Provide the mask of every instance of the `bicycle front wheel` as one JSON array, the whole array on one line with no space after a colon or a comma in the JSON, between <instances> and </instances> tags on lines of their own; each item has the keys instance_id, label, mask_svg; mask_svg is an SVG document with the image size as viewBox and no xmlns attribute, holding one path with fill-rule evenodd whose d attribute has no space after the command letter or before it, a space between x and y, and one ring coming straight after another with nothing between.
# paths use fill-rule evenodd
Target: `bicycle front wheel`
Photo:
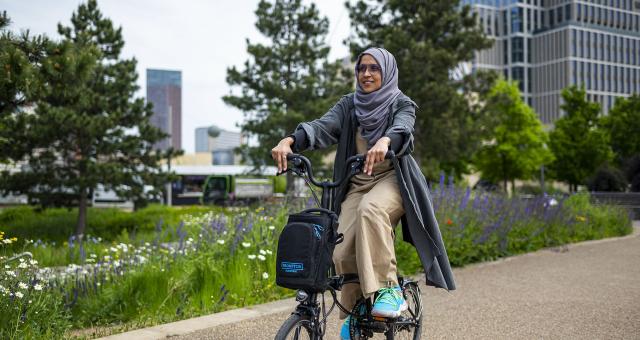
<instances>
[{"instance_id":1,"label":"bicycle front wheel","mask_svg":"<svg viewBox=\"0 0 640 340\"><path fill-rule=\"evenodd\" d=\"M278 332L275 337L275 340L313 340L318 338L314 336L314 332L310 325L311 324L309 316L305 315L292 314L284 323L280 328Z\"/></svg>"}]
</instances>

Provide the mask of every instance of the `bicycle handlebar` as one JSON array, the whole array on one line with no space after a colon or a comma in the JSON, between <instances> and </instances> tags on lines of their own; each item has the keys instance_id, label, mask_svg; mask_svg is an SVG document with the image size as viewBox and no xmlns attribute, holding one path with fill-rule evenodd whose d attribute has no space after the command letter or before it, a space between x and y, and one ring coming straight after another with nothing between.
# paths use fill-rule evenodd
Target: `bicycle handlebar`
<instances>
[{"instance_id":1,"label":"bicycle handlebar","mask_svg":"<svg viewBox=\"0 0 640 340\"><path fill-rule=\"evenodd\" d=\"M299 154L292 153L287 155L287 160L293 162L295 168L307 170L309 179L314 185L324 187L337 187L341 185L345 179L349 178L361 171L367 155L359 154L349 157L346 161L346 173L338 180L334 182L320 182L314 177L311 163L309 159L304 156ZM395 151L390 150L385 154L385 159L391 159L395 157ZM279 175L283 173L278 173Z\"/></svg>"}]
</instances>

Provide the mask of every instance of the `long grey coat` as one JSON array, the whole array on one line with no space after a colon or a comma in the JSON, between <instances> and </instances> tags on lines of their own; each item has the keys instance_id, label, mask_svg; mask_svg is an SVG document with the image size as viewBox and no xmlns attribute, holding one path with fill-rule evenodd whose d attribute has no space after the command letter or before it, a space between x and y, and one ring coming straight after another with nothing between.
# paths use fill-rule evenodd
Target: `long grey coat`
<instances>
[{"instance_id":1,"label":"long grey coat","mask_svg":"<svg viewBox=\"0 0 640 340\"><path fill-rule=\"evenodd\" d=\"M413 150L413 135L416 104L404 95L400 95L392 106L385 136L402 135L402 144L393 162L403 201L405 213L402 219L403 240L412 244L416 249L426 274L426 284L454 291L455 285L453 275L433 208L432 200L426 180L414 158L410 154ZM346 159L356 154L355 134L358 127L352 93L341 98L335 106L320 118L309 122L301 123L296 130L303 129L307 140L303 142L297 139L293 150L298 152L303 144L309 150L325 148L338 143L334 166L334 178L345 173ZM348 189L348 183L346 182L336 191L333 209L339 214L340 208Z\"/></svg>"}]
</instances>

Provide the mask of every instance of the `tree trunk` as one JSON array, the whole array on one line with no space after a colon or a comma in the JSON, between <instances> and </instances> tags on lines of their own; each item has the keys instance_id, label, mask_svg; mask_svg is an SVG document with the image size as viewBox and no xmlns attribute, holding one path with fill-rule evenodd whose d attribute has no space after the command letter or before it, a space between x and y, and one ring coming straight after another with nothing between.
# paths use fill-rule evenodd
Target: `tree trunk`
<instances>
[{"instance_id":1,"label":"tree trunk","mask_svg":"<svg viewBox=\"0 0 640 340\"><path fill-rule=\"evenodd\" d=\"M512 197L515 196L516 192L515 181L515 179L511 179L511 186L512 190L511 195Z\"/></svg>"},{"instance_id":2,"label":"tree trunk","mask_svg":"<svg viewBox=\"0 0 640 340\"><path fill-rule=\"evenodd\" d=\"M86 222L86 215L88 202L86 188L82 187L80 190L77 225L76 228L76 237L80 237L84 234L85 230Z\"/></svg>"}]
</instances>

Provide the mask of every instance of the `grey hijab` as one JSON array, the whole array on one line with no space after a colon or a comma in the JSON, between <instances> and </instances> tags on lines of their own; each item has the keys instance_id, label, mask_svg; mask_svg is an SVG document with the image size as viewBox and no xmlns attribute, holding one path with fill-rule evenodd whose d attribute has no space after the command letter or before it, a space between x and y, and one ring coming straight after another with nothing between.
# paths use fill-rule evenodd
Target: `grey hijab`
<instances>
[{"instance_id":1,"label":"grey hijab","mask_svg":"<svg viewBox=\"0 0 640 340\"><path fill-rule=\"evenodd\" d=\"M362 130L361 134L368 142L368 148L372 147L383 135L386 129L386 125L390 107L398 96L402 93L398 87L398 70L395 58L391 53L382 48L373 47L366 50L359 55L356 65L356 90L354 98L355 109L357 118ZM381 67L382 75L382 85L380 89L369 93L365 93L360 86L357 80L357 68L364 53L372 56Z\"/></svg>"}]
</instances>

